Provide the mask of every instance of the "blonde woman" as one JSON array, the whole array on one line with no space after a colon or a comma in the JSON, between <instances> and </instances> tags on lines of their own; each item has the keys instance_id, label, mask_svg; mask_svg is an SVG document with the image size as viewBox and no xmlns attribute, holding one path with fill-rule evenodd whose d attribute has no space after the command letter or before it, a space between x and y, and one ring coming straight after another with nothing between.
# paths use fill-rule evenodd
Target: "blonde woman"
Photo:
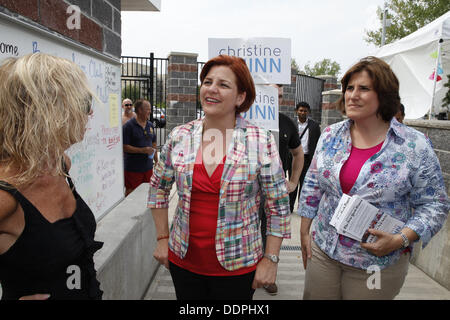
<instances>
[{"instance_id":1,"label":"blonde woman","mask_svg":"<svg viewBox=\"0 0 450 320\"><path fill-rule=\"evenodd\" d=\"M83 72L73 62L45 54L37 53L17 59L8 59L0 67L0 167L0 280L3 291L2 299L100 299L102 295L94 268L93 253L101 247L102 243L94 241L96 222L90 209L77 193L69 176L70 161L63 151L83 139L91 107L92 95ZM70 281L69 277L75 273L80 276L79 281Z\"/></svg>"}]
</instances>

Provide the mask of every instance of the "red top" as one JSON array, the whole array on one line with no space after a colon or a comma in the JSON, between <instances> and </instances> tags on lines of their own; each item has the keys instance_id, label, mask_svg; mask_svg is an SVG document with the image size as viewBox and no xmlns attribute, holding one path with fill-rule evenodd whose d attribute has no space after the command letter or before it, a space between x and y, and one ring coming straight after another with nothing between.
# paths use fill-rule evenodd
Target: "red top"
<instances>
[{"instance_id":1,"label":"red top","mask_svg":"<svg viewBox=\"0 0 450 320\"><path fill-rule=\"evenodd\" d=\"M230 276L246 274L255 270L257 265L233 271L228 271L221 266L217 258L215 244L215 239L217 224L220 186L226 155L223 160L216 168L210 178L202 161L202 153L200 148L195 161L192 183L189 224L189 243L188 250L184 259L181 259L177 256L169 249L169 261L180 267L195 273L210 276Z\"/></svg>"},{"instance_id":2,"label":"red top","mask_svg":"<svg viewBox=\"0 0 450 320\"><path fill-rule=\"evenodd\" d=\"M343 193L348 194L356 181L360 171L362 167L367 160L378 152L381 148L384 141L377 145L367 149L362 149L352 146L351 152L349 157L341 169L339 178L341 186Z\"/></svg>"}]
</instances>

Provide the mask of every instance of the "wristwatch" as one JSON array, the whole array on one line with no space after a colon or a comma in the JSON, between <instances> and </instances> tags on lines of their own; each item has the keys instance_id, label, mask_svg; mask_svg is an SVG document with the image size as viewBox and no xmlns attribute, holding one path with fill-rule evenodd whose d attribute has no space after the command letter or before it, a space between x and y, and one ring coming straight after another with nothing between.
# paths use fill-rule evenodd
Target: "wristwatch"
<instances>
[{"instance_id":1,"label":"wristwatch","mask_svg":"<svg viewBox=\"0 0 450 320\"><path fill-rule=\"evenodd\" d=\"M402 246L403 248L407 248L408 247L410 243L408 237L403 233L401 232L399 233L402 239Z\"/></svg>"},{"instance_id":2,"label":"wristwatch","mask_svg":"<svg viewBox=\"0 0 450 320\"><path fill-rule=\"evenodd\" d=\"M269 254L265 254L264 257L268 258L270 261L277 264L279 262L280 258L276 255Z\"/></svg>"}]
</instances>

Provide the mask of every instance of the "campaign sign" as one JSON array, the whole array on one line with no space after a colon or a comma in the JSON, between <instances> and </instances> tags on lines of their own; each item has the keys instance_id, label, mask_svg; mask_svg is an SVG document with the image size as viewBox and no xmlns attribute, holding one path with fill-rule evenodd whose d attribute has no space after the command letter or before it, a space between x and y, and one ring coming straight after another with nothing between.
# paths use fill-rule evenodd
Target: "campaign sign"
<instances>
[{"instance_id":1,"label":"campaign sign","mask_svg":"<svg viewBox=\"0 0 450 320\"><path fill-rule=\"evenodd\" d=\"M275 131L279 131L278 122L278 112L279 108L278 103L278 89L270 85L255 85L256 95L255 102L247 112L241 114L243 118L251 122L257 126L268 130Z\"/></svg>"},{"instance_id":2,"label":"campaign sign","mask_svg":"<svg viewBox=\"0 0 450 320\"><path fill-rule=\"evenodd\" d=\"M237 56L244 59L253 77L255 84L291 84L291 40L287 38L208 38L208 49L209 59L222 54L224 55Z\"/></svg>"}]
</instances>

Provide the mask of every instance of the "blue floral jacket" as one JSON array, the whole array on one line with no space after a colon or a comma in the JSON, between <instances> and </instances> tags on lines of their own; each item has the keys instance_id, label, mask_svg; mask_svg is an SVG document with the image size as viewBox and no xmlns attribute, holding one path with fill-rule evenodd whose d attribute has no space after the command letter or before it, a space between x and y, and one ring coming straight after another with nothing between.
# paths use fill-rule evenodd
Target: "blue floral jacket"
<instances>
[{"instance_id":1,"label":"blue floral jacket","mask_svg":"<svg viewBox=\"0 0 450 320\"><path fill-rule=\"evenodd\" d=\"M380 150L363 165L356 181L349 194L358 195L388 214L404 222L405 226L415 231L425 247L430 240L440 229L444 223L450 208L439 162L430 142L422 133L400 123L393 117L385 140ZM350 126L353 120L346 120L327 127L320 137L312 163L305 178L299 202L298 215L314 219L312 225L312 239L329 257L347 265L366 270L370 265L377 265L382 269L394 263L400 258L401 250L397 250L383 257L377 257L361 247L359 242L338 234L335 228L329 224L331 218L343 193L340 184L339 175L342 167L350 155L351 147Z\"/></svg>"}]
</instances>

